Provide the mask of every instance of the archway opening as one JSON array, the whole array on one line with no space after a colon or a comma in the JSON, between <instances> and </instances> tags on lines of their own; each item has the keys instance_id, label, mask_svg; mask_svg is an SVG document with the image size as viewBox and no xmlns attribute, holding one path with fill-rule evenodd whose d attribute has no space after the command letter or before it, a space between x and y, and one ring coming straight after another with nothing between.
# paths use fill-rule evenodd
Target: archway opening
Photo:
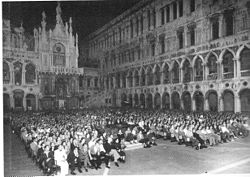
<instances>
[{"instance_id":1,"label":"archway opening","mask_svg":"<svg viewBox=\"0 0 250 177\"><path fill-rule=\"evenodd\" d=\"M128 101L129 107L132 107L133 103L133 99L132 94L129 94L128 97Z\"/></svg>"},{"instance_id":2,"label":"archway opening","mask_svg":"<svg viewBox=\"0 0 250 177\"><path fill-rule=\"evenodd\" d=\"M174 110L179 110L181 106L180 105L180 97L178 92L173 92L172 95L172 106Z\"/></svg>"},{"instance_id":3,"label":"archway opening","mask_svg":"<svg viewBox=\"0 0 250 177\"><path fill-rule=\"evenodd\" d=\"M139 101L138 94L136 92L134 95L134 107L138 107L139 105Z\"/></svg>"},{"instance_id":4,"label":"archway opening","mask_svg":"<svg viewBox=\"0 0 250 177\"><path fill-rule=\"evenodd\" d=\"M31 94L28 94L26 97L26 102L27 110L31 110L29 111L34 110L36 109L36 100L35 95Z\"/></svg>"},{"instance_id":5,"label":"archway opening","mask_svg":"<svg viewBox=\"0 0 250 177\"><path fill-rule=\"evenodd\" d=\"M241 108L241 112L250 112L250 89L245 89L241 91L239 95L240 95Z\"/></svg>"},{"instance_id":6,"label":"archway opening","mask_svg":"<svg viewBox=\"0 0 250 177\"><path fill-rule=\"evenodd\" d=\"M23 103L24 91L20 90L15 90L14 93L14 105L15 109L23 109Z\"/></svg>"},{"instance_id":7,"label":"archway opening","mask_svg":"<svg viewBox=\"0 0 250 177\"><path fill-rule=\"evenodd\" d=\"M124 92L121 96L121 106L126 106L128 102L127 101L127 96Z\"/></svg>"},{"instance_id":8,"label":"archway opening","mask_svg":"<svg viewBox=\"0 0 250 177\"><path fill-rule=\"evenodd\" d=\"M196 91L194 94L195 105L197 113L198 112L203 112L204 110L204 99L203 95L200 91Z\"/></svg>"},{"instance_id":9,"label":"archway opening","mask_svg":"<svg viewBox=\"0 0 250 177\"><path fill-rule=\"evenodd\" d=\"M3 96L3 109L4 113L7 112L11 111L10 110L10 99L9 94L4 93Z\"/></svg>"},{"instance_id":10,"label":"archway opening","mask_svg":"<svg viewBox=\"0 0 250 177\"><path fill-rule=\"evenodd\" d=\"M184 106L184 110L188 112L192 111L192 107L191 96L189 92L184 92L182 96L183 104Z\"/></svg>"},{"instance_id":11,"label":"archway opening","mask_svg":"<svg viewBox=\"0 0 250 177\"><path fill-rule=\"evenodd\" d=\"M162 108L165 109L169 110L170 108L170 98L168 93L164 92L162 98Z\"/></svg>"},{"instance_id":12,"label":"archway opening","mask_svg":"<svg viewBox=\"0 0 250 177\"><path fill-rule=\"evenodd\" d=\"M153 98L151 93L148 93L147 96L147 108L152 109L153 107Z\"/></svg>"},{"instance_id":13,"label":"archway opening","mask_svg":"<svg viewBox=\"0 0 250 177\"><path fill-rule=\"evenodd\" d=\"M160 109L161 107L161 97L159 93L156 93L154 99L155 109Z\"/></svg>"},{"instance_id":14,"label":"archway opening","mask_svg":"<svg viewBox=\"0 0 250 177\"><path fill-rule=\"evenodd\" d=\"M145 96L142 92L140 95L140 102L141 108L145 108Z\"/></svg>"},{"instance_id":15,"label":"archway opening","mask_svg":"<svg viewBox=\"0 0 250 177\"><path fill-rule=\"evenodd\" d=\"M208 94L208 100L209 110L215 112L219 111L218 110L218 96L216 92L217 91L210 91Z\"/></svg>"},{"instance_id":16,"label":"archway opening","mask_svg":"<svg viewBox=\"0 0 250 177\"><path fill-rule=\"evenodd\" d=\"M234 94L231 92L233 91L225 90L223 94L223 99L224 111L234 112Z\"/></svg>"}]
</instances>

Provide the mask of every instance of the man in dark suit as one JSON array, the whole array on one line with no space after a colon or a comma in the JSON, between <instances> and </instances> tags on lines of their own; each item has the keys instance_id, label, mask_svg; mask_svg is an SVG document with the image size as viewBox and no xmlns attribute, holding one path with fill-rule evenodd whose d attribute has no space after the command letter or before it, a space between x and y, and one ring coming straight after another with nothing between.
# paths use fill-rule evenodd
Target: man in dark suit
<instances>
[{"instance_id":1,"label":"man in dark suit","mask_svg":"<svg viewBox=\"0 0 250 177\"><path fill-rule=\"evenodd\" d=\"M72 152L71 150L67 158L67 160L70 166L71 172L72 175L76 175L76 173L74 171L77 165L78 169L78 170L81 174L82 173L81 166L80 157L79 159L78 149L75 147Z\"/></svg>"}]
</instances>

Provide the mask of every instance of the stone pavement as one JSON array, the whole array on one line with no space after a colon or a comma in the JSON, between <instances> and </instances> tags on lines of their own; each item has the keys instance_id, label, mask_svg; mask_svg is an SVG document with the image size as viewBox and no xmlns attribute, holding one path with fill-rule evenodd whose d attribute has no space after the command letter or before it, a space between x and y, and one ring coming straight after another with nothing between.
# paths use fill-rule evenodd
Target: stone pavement
<instances>
[{"instance_id":1,"label":"stone pavement","mask_svg":"<svg viewBox=\"0 0 250 177\"><path fill-rule=\"evenodd\" d=\"M4 176L37 176L42 175L42 172L40 172L39 168L35 166L31 159L29 158L21 141L16 135L11 133L11 128L7 125L3 125L4 127Z\"/></svg>"},{"instance_id":2,"label":"stone pavement","mask_svg":"<svg viewBox=\"0 0 250 177\"><path fill-rule=\"evenodd\" d=\"M139 175L156 174L160 175L164 174L168 175L169 174L202 174L206 173L219 174L229 174L250 173L250 137L242 139L237 139L233 142L221 144L217 146L205 148L198 151L190 147L185 147L185 145L179 145L174 142L159 140L158 145L148 149L141 148L139 149L133 149L126 151L127 155L127 160L125 164L120 163L120 167L116 167L112 161L111 167L108 171L103 164L100 170L91 169L87 172L80 173L76 170L77 175L81 176L86 175L103 175L105 173L109 175ZM19 139L14 135L5 131L4 147L5 149L4 156L5 158L4 162L5 176L22 176L26 175L27 176L42 175L38 168L32 163L31 159L28 158L24 148Z\"/></svg>"}]
</instances>

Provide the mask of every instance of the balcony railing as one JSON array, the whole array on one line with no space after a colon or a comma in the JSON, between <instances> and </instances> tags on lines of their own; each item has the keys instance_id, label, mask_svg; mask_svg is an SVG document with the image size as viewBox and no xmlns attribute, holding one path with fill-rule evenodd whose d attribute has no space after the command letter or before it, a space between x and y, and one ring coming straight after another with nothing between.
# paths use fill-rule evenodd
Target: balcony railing
<instances>
[{"instance_id":1,"label":"balcony railing","mask_svg":"<svg viewBox=\"0 0 250 177\"><path fill-rule=\"evenodd\" d=\"M179 79L177 78L175 79L173 79L172 82L175 83L179 83Z\"/></svg>"},{"instance_id":2,"label":"balcony railing","mask_svg":"<svg viewBox=\"0 0 250 177\"><path fill-rule=\"evenodd\" d=\"M243 70L245 71L241 71L241 77L243 77L250 76L250 70Z\"/></svg>"},{"instance_id":3,"label":"balcony railing","mask_svg":"<svg viewBox=\"0 0 250 177\"><path fill-rule=\"evenodd\" d=\"M184 77L183 82L183 83L187 83L191 81L191 78L189 77Z\"/></svg>"},{"instance_id":4,"label":"balcony railing","mask_svg":"<svg viewBox=\"0 0 250 177\"><path fill-rule=\"evenodd\" d=\"M212 73L214 74L210 74L207 76L207 80L216 80L218 77L217 73Z\"/></svg>"},{"instance_id":5,"label":"balcony railing","mask_svg":"<svg viewBox=\"0 0 250 177\"><path fill-rule=\"evenodd\" d=\"M230 79L234 77L234 73L233 72L229 72L227 73L223 73L223 78L226 79Z\"/></svg>"},{"instance_id":6,"label":"balcony railing","mask_svg":"<svg viewBox=\"0 0 250 177\"><path fill-rule=\"evenodd\" d=\"M203 76L195 76L195 81L202 81L203 80Z\"/></svg>"}]
</instances>

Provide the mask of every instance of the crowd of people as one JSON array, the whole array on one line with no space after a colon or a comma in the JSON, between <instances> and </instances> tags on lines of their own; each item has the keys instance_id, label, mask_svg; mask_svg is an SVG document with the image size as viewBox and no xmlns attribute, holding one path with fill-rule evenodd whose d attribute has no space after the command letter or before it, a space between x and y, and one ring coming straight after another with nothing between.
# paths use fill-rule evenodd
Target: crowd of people
<instances>
[{"instance_id":1,"label":"crowd of people","mask_svg":"<svg viewBox=\"0 0 250 177\"><path fill-rule=\"evenodd\" d=\"M76 168L82 174L82 167L87 173L89 169L100 169L103 162L107 168L110 168L110 163L113 161L118 168L120 163L125 163L126 159L125 149L127 144L142 143L144 148L149 148L153 146L157 146L157 139L169 140L172 142L176 142L180 145L184 144L197 150L211 146L215 146L221 143L226 143L232 141L237 138L249 136L247 119L243 114L237 113L222 112L218 113L212 112L208 112L196 113L198 112L187 113L179 111L150 110L134 109L105 108L101 109L88 109L77 111L52 112L48 113L47 112L14 114L10 115L10 124L14 133L18 135L24 143L29 156L32 157L39 167L44 173L50 175L59 171L61 175L71 174L75 175Z\"/></svg>"}]
</instances>

